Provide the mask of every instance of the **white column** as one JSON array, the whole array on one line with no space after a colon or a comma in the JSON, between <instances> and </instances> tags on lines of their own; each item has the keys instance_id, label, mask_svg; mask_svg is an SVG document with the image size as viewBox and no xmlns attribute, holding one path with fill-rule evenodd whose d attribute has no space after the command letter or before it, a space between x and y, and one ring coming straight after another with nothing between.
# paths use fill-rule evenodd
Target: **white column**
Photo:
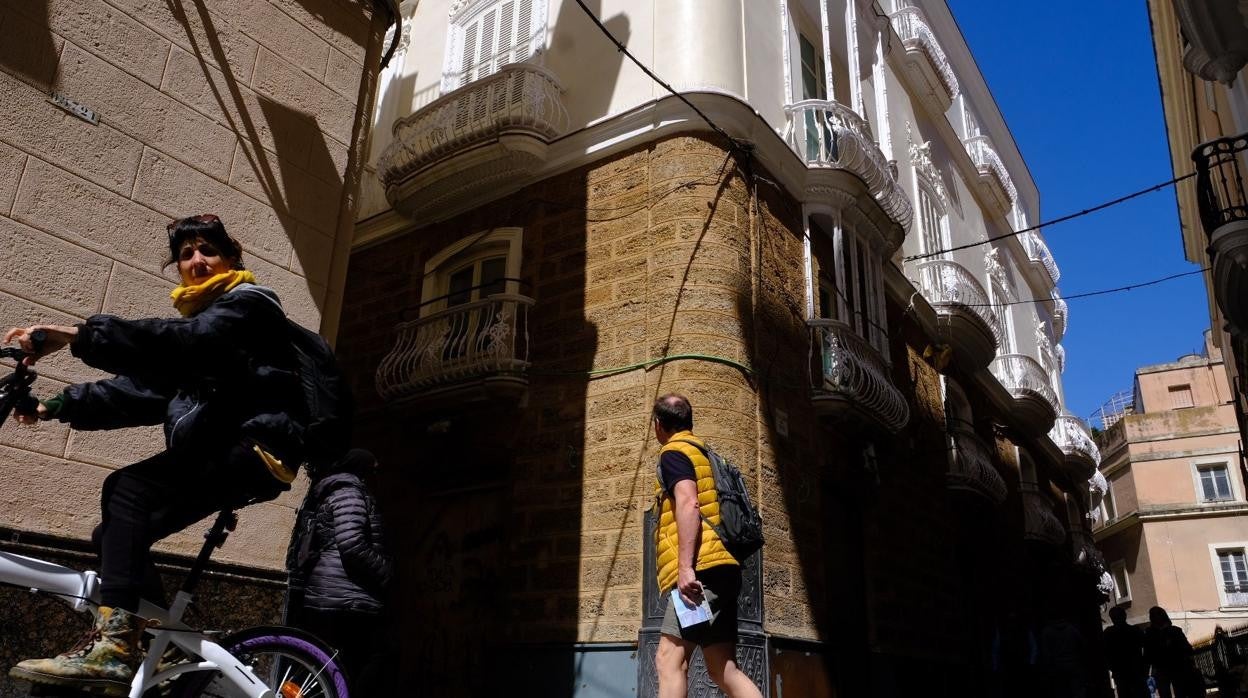
<instances>
[{"instance_id":1,"label":"white column","mask_svg":"<svg viewBox=\"0 0 1248 698\"><path fill-rule=\"evenodd\" d=\"M801 210L803 230L803 269L804 273L807 319L814 319L819 316L815 307L814 281L812 257L812 247L809 215L804 205Z\"/></svg>"},{"instance_id":2,"label":"white column","mask_svg":"<svg viewBox=\"0 0 1248 698\"><path fill-rule=\"evenodd\" d=\"M824 61L825 97L829 100L834 100L835 96L831 52L830 48L831 44L830 24L828 10L828 0L819 0L821 20L822 55Z\"/></svg>"},{"instance_id":3,"label":"white column","mask_svg":"<svg viewBox=\"0 0 1248 698\"><path fill-rule=\"evenodd\" d=\"M889 30L887 22L877 34L877 39L875 61L873 68L873 81L875 89L875 96L877 116L875 132L886 158L890 160L896 160L893 149L889 120L884 43Z\"/></svg>"},{"instance_id":4,"label":"white column","mask_svg":"<svg viewBox=\"0 0 1248 698\"><path fill-rule=\"evenodd\" d=\"M790 25L787 0L780 0L781 39L783 55L783 69L784 89L786 104L797 100L793 87L791 61Z\"/></svg>"},{"instance_id":5,"label":"white column","mask_svg":"<svg viewBox=\"0 0 1248 698\"><path fill-rule=\"evenodd\" d=\"M863 111L862 87L860 78L859 51L857 25L858 21L857 16L856 0L847 0L845 20L847 37L848 68L851 92L851 109L856 113L865 118Z\"/></svg>"}]
</instances>

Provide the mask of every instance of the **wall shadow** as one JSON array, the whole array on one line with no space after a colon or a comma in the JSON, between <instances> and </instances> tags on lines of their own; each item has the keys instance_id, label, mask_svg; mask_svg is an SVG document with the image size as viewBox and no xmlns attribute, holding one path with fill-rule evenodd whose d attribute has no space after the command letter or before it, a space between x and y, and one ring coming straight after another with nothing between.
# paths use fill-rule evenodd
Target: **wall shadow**
<instances>
[{"instance_id":1,"label":"wall shadow","mask_svg":"<svg viewBox=\"0 0 1248 698\"><path fill-rule=\"evenodd\" d=\"M0 43L0 67L47 91L54 85L59 62L59 54L49 22L48 0L27 0L19 3L13 2L0 9L0 34L5 38Z\"/></svg>"},{"instance_id":2,"label":"wall shadow","mask_svg":"<svg viewBox=\"0 0 1248 698\"><path fill-rule=\"evenodd\" d=\"M271 206L294 253L289 266L306 277L308 289L319 310L325 307L325 291L337 228L343 183L342 176L314 116L296 109L274 99L241 86L218 35L215 22L204 0L193 0L194 23L183 0L166 0L166 5L182 27L213 98L230 129L238 136L243 165L236 161L232 178L248 183Z\"/></svg>"}]
</instances>

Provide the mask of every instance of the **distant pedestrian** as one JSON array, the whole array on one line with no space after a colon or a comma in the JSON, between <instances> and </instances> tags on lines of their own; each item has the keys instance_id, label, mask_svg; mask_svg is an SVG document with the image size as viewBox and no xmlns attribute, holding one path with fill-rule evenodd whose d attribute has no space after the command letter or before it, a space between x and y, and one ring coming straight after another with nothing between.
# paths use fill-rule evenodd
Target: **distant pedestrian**
<instances>
[{"instance_id":1,"label":"distant pedestrian","mask_svg":"<svg viewBox=\"0 0 1248 698\"><path fill-rule=\"evenodd\" d=\"M1117 698L1148 698L1147 679L1147 666L1144 659L1144 632L1138 627L1130 625L1127 621L1126 611L1123 607L1117 606L1108 611L1112 625L1104 630L1103 639L1107 664L1112 674L1117 693Z\"/></svg>"},{"instance_id":2,"label":"distant pedestrian","mask_svg":"<svg viewBox=\"0 0 1248 698\"><path fill-rule=\"evenodd\" d=\"M392 562L386 547L381 515L362 477L376 468L376 458L366 450L352 448L344 458L324 471L312 472L312 484L299 511L287 558L290 577L287 623L315 634L338 651L352 684L352 695L373 696L381 667L377 665L384 594L392 574Z\"/></svg>"},{"instance_id":3,"label":"distant pedestrian","mask_svg":"<svg viewBox=\"0 0 1248 698\"><path fill-rule=\"evenodd\" d=\"M689 665L696 647L701 647L709 676L729 698L762 698L758 687L736 664L737 622L737 597L742 584L740 563L729 553L712 526L719 522L719 505L711 464L701 448L703 441L693 434L693 410L686 397L670 393L658 399L653 407L653 427L661 448L656 487L659 519L656 535L657 574L660 593L666 595L667 609L655 658L660 698L686 698ZM711 620L681 628L674 602L697 606L705 600L710 605ZM680 602L674 601L668 592L678 590Z\"/></svg>"},{"instance_id":4,"label":"distant pedestrian","mask_svg":"<svg viewBox=\"0 0 1248 698\"><path fill-rule=\"evenodd\" d=\"M1192 647L1181 629L1173 625L1166 611L1162 607L1154 606L1149 611L1150 625L1145 634L1145 657L1151 668L1151 673L1156 683L1159 698L1196 698L1204 695L1203 679L1194 664Z\"/></svg>"}]
</instances>

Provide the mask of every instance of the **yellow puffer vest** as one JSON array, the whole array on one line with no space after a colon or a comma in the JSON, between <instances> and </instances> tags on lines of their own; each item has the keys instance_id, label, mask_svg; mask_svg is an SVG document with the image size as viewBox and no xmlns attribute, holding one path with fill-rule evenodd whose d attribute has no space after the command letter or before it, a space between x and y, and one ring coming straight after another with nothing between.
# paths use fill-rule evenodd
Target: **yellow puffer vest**
<instances>
[{"instance_id":1,"label":"yellow puffer vest","mask_svg":"<svg viewBox=\"0 0 1248 698\"><path fill-rule=\"evenodd\" d=\"M710 462L696 446L679 441L683 439L702 444L702 440L688 431L682 431L673 435L659 453L678 451L689 457L695 472L699 507L703 518L701 522L701 541L695 557L695 570L704 570L722 565L739 565L738 561L727 551L716 533L707 522L717 526L720 522L719 504ZM665 593L676 584L678 573L678 541L677 526L673 510L674 500L665 493L656 471L656 496L660 504L660 514L656 534L657 576L660 592Z\"/></svg>"}]
</instances>

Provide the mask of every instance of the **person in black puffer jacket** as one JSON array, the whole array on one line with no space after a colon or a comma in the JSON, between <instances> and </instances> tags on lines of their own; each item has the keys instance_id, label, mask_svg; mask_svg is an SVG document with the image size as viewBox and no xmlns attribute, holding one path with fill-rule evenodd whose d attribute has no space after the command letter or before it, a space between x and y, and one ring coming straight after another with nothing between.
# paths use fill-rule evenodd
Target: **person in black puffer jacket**
<instances>
[{"instance_id":1,"label":"person in black puffer jacket","mask_svg":"<svg viewBox=\"0 0 1248 698\"><path fill-rule=\"evenodd\" d=\"M378 508L361 476L376 470L376 460L370 452L353 448L345 457L325 470L311 473L312 484L298 513L286 561L290 575L287 622L317 635L339 651L355 692L371 697L377 679L380 617L384 604L384 595L392 574L392 562L385 545L383 523Z\"/></svg>"}]
</instances>

